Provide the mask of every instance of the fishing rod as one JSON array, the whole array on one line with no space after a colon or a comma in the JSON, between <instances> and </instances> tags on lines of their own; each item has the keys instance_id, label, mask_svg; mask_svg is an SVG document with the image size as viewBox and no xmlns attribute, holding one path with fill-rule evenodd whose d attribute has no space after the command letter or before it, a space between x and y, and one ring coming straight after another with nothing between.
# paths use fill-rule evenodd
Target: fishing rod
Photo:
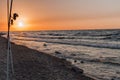
<instances>
[{"instance_id":1,"label":"fishing rod","mask_svg":"<svg viewBox=\"0 0 120 80\"><path fill-rule=\"evenodd\" d=\"M13 21L17 19L15 18L18 17L18 14L16 13L13 14L13 18L12 15L12 10L13 4L13 0L9 1L10 0L7 0L7 12L8 26L7 39L8 40L7 43L7 80L10 80L11 74L11 72L13 76L14 72L13 63L13 58L12 53L10 39L10 28L12 24L13 26Z\"/></svg>"}]
</instances>

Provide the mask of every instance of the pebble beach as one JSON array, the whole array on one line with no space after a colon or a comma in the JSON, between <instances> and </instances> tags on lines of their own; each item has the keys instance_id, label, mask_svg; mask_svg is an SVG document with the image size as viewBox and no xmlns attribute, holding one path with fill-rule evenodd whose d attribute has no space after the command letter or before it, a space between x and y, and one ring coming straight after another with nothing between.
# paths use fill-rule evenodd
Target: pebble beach
<instances>
[{"instance_id":1,"label":"pebble beach","mask_svg":"<svg viewBox=\"0 0 120 80\"><path fill-rule=\"evenodd\" d=\"M31 49L27 47L21 45L17 45L13 43L11 43L12 50L13 56L14 74L11 80L96 80L85 75L83 70L78 68L74 66L69 62L64 59L60 59L54 56L52 56L48 54ZM7 50L7 39L0 36L0 80L6 80L6 66Z\"/></svg>"}]
</instances>

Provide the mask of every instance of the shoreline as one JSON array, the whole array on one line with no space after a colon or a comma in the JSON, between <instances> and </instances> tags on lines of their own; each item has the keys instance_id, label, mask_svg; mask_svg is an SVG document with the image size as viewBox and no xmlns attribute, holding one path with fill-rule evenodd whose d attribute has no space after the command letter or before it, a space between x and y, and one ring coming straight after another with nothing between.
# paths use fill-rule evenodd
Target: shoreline
<instances>
[{"instance_id":1,"label":"shoreline","mask_svg":"<svg viewBox=\"0 0 120 80\"><path fill-rule=\"evenodd\" d=\"M37 79L42 80L96 80L84 75L84 71L83 70L78 68L74 66L69 62L64 59L60 59L54 56L52 56L48 54L31 49L27 47L21 45L17 45L13 43L11 44L12 48L13 58L15 74L14 76L15 80L39 80ZM4 38L0 36L0 53L1 51L0 58L0 70L1 68L0 72L1 76L0 75L0 80L2 80L6 79L6 59L7 57L6 52L7 54L6 45L7 39Z\"/></svg>"}]
</instances>

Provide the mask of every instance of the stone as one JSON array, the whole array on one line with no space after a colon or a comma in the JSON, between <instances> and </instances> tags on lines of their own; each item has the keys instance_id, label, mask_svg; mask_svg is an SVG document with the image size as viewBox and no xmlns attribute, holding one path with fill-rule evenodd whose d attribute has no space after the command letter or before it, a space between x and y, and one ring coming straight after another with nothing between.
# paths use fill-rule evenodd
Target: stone
<instances>
[{"instance_id":1,"label":"stone","mask_svg":"<svg viewBox=\"0 0 120 80\"><path fill-rule=\"evenodd\" d=\"M79 62L83 64L84 62L85 61L81 61Z\"/></svg>"},{"instance_id":2,"label":"stone","mask_svg":"<svg viewBox=\"0 0 120 80\"><path fill-rule=\"evenodd\" d=\"M71 56L76 56L76 54L71 54Z\"/></svg>"},{"instance_id":3,"label":"stone","mask_svg":"<svg viewBox=\"0 0 120 80\"><path fill-rule=\"evenodd\" d=\"M56 54L63 54L58 51L55 51Z\"/></svg>"},{"instance_id":4,"label":"stone","mask_svg":"<svg viewBox=\"0 0 120 80\"><path fill-rule=\"evenodd\" d=\"M47 46L47 44L43 44L43 46Z\"/></svg>"},{"instance_id":5,"label":"stone","mask_svg":"<svg viewBox=\"0 0 120 80\"><path fill-rule=\"evenodd\" d=\"M70 69L73 71L79 74L83 74L84 71L83 70L78 68L74 66Z\"/></svg>"},{"instance_id":6,"label":"stone","mask_svg":"<svg viewBox=\"0 0 120 80\"><path fill-rule=\"evenodd\" d=\"M78 62L76 61L78 60L74 60L74 63Z\"/></svg>"}]
</instances>

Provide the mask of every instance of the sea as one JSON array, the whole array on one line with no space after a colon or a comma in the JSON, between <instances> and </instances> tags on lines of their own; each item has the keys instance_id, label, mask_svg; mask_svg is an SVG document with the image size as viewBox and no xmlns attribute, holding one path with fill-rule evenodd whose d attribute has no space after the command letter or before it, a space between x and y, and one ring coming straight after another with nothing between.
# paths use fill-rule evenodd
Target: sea
<instances>
[{"instance_id":1,"label":"sea","mask_svg":"<svg viewBox=\"0 0 120 80\"><path fill-rule=\"evenodd\" d=\"M19 45L23 45L29 47L29 48L37 50L41 52L46 52L44 53L49 54L56 57L65 59L68 61L69 61L75 66L79 67L79 68L84 70L84 74L94 78L97 80L120 80L120 29L114 29L112 30L60 30L54 31L56 30L50 31L26 31L12 32L10 33L11 37L11 41L14 42Z\"/></svg>"}]
</instances>

